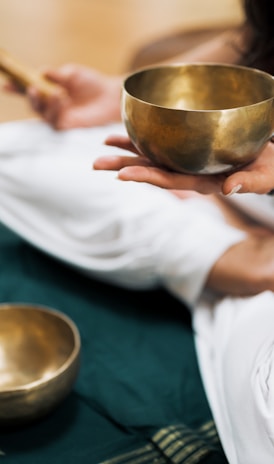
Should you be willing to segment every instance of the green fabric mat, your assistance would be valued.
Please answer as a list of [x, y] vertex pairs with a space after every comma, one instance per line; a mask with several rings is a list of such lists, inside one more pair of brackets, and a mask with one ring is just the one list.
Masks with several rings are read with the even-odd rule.
[[[200, 378], [194, 346], [188, 311], [164, 290], [140, 292], [124, 290], [86, 278], [33, 248], [5, 228], [0, 225], [0, 252], [1, 260], [0, 283], [0, 302], [27, 302], [45, 305], [66, 313], [74, 320], [80, 332], [82, 343], [81, 366], [78, 378], [72, 392], [53, 413], [37, 422], [17, 429], [0, 431], [0, 464], [54, 464], [145, 463], [226, 464], [226, 460], [222, 452]], [[163, 310], [157, 308], [156, 297]]]

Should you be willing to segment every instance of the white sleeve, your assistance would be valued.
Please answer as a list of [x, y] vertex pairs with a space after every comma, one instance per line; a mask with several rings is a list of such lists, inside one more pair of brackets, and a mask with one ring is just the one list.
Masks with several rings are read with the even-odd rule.
[[236, 194], [229, 197], [227, 199], [232, 205], [240, 210], [246, 214], [251, 218], [259, 223], [268, 227], [274, 230], [274, 195], [261, 195], [250, 193], [246, 194]]
[[116, 180], [116, 172], [94, 171], [92, 165], [95, 158], [102, 154], [116, 153], [120, 150], [102, 145], [106, 136], [112, 133], [125, 133], [122, 124], [90, 129], [77, 129], [65, 132], [56, 132], [40, 121], [26, 121], [1, 124], [0, 129], [0, 220], [13, 230], [35, 246], [81, 271], [113, 283], [132, 288], [150, 288], [157, 285], [163, 285], [180, 298], [192, 304], [202, 290], [206, 276], [216, 259], [232, 244], [242, 239], [243, 234], [225, 224], [217, 209], [205, 201], [194, 199], [181, 201], [167, 191], [148, 185]]

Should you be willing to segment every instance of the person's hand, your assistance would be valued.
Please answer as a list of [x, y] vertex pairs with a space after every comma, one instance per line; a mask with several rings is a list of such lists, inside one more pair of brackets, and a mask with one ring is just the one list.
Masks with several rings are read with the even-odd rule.
[[127, 181], [145, 182], [165, 189], [186, 190], [194, 190], [200, 193], [206, 194], [215, 193], [222, 193], [225, 195], [230, 195], [237, 192], [242, 193], [251, 192], [261, 194], [269, 193], [274, 187], [274, 144], [269, 142], [255, 161], [239, 170], [232, 173], [213, 175], [196, 175], [182, 174], [167, 170], [156, 166], [144, 156], [139, 153], [127, 137], [117, 136], [109, 136], [105, 143], [108, 145], [115, 146], [130, 151], [136, 155], [99, 157], [94, 163], [94, 169], [103, 170], [117, 170], [119, 179]]
[[[93, 69], [75, 64], [67, 64], [57, 69], [47, 69], [41, 74], [50, 81], [59, 85], [65, 92], [55, 92], [45, 98], [34, 84], [26, 89], [26, 93], [33, 109], [46, 121], [53, 127], [58, 130], [69, 129], [79, 127], [89, 127], [120, 120], [120, 93], [122, 77], [108, 76]], [[5, 89], [16, 92], [20, 92], [22, 90], [11, 82]]]

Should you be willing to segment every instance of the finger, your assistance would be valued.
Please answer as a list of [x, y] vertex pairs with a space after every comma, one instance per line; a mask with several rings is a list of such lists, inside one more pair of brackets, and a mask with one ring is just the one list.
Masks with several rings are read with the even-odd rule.
[[51, 81], [62, 86], [68, 90], [69, 92], [74, 86], [74, 82], [77, 77], [79, 72], [79, 68], [76, 69], [75, 65], [71, 64], [67, 64], [63, 66], [62, 66], [57, 69], [50, 68], [46, 69], [45, 68], [42, 75]]
[[34, 110], [35, 111], [41, 114], [45, 111], [45, 99], [41, 97], [40, 93], [39, 92], [36, 88], [32, 87], [31, 87], [27, 89], [27, 95], [29, 99], [31, 105]]
[[252, 172], [238, 172], [228, 177], [224, 182], [222, 190], [224, 195], [229, 196], [235, 193], [250, 193], [265, 194], [272, 190], [274, 183], [274, 179], [270, 179], [263, 174]]
[[130, 139], [126, 136], [119, 135], [115, 134], [111, 135], [109, 135], [105, 140], [105, 144], [110, 145], [111, 145], [115, 144], [119, 142], [120, 143], [130, 143]]
[[223, 185], [223, 193], [226, 195], [230, 195], [237, 191], [240, 193], [247, 193], [251, 192], [259, 194], [266, 194], [274, 188], [274, 147], [273, 143], [268, 143], [257, 158], [243, 169], [235, 172], [228, 176]]
[[145, 166], [147, 165], [147, 161], [145, 158], [132, 156], [107, 156], [103, 157], [103, 156], [94, 161], [93, 168], [96, 170], [114, 170], [118, 171], [126, 166], [136, 166], [136, 164]]
[[63, 67], [56, 69], [50, 68], [46, 68], [44, 67], [41, 71], [42, 75], [47, 78], [53, 82], [61, 84], [65, 84], [65, 83], [70, 76], [71, 74], [70, 73], [65, 71]]
[[69, 103], [69, 97], [61, 92], [57, 92], [47, 96], [41, 94], [39, 90], [35, 87], [29, 87], [27, 92], [32, 108], [37, 112], [52, 126], [57, 128], [62, 112]]
[[69, 104], [69, 100], [65, 98], [61, 98], [57, 95], [56, 95], [47, 100], [47, 104], [45, 107], [44, 116], [45, 120], [51, 124], [51, 125], [57, 129], [62, 129], [64, 128], [63, 117], [66, 113], [66, 108], [68, 108]]
[[128, 181], [130, 180], [138, 182], [145, 182], [162, 188], [176, 190], [182, 189], [185, 190], [194, 190], [200, 193], [207, 194], [216, 193], [220, 193], [223, 180], [223, 177], [211, 176], [196, 176], [180, 174], [173, 172], [165, 171], [159, 168], [153, 167], [137, 166], [129, 167], [130, 166], [120, 169], [117, 177], [122, 180]]
[[21, 86], [17, 83], [14, 81], [10, 80], [6, 82], [5, 82], [2, 87], [4, 91], [11, 93], [25, 94], [25, 88]]
[[115, 147], [130, 151], [137, 154], [140, 154], [136, 148], [133, 144], [128, 137], [124, 136], [116, 135], [111, 135], [105, 140], [105, 144], [109, 146], [115, 146]]

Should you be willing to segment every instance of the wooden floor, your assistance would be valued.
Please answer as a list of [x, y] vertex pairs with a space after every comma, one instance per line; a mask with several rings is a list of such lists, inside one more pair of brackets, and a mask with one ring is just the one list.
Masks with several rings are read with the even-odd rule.
[[[228, 25], [237, 23], [243, 18], [239, 0], [98, 0], [0, 0], [0, 47], [10, 51], [14, 55], [32, 66], [39, 68], [45, 65], [58, 65], [68, 62], [76, 62], [95, 67], [107, 73], [118, 73], [126, 71], [132, 55], [139, 47], [167, 33], [178, 30], [207, 25]], [[7, 95], [0, 91], [0, 122], [31, 117], [33, 116], [22, 97]], [[0, 84], [4, 81], [0, 73]]]

